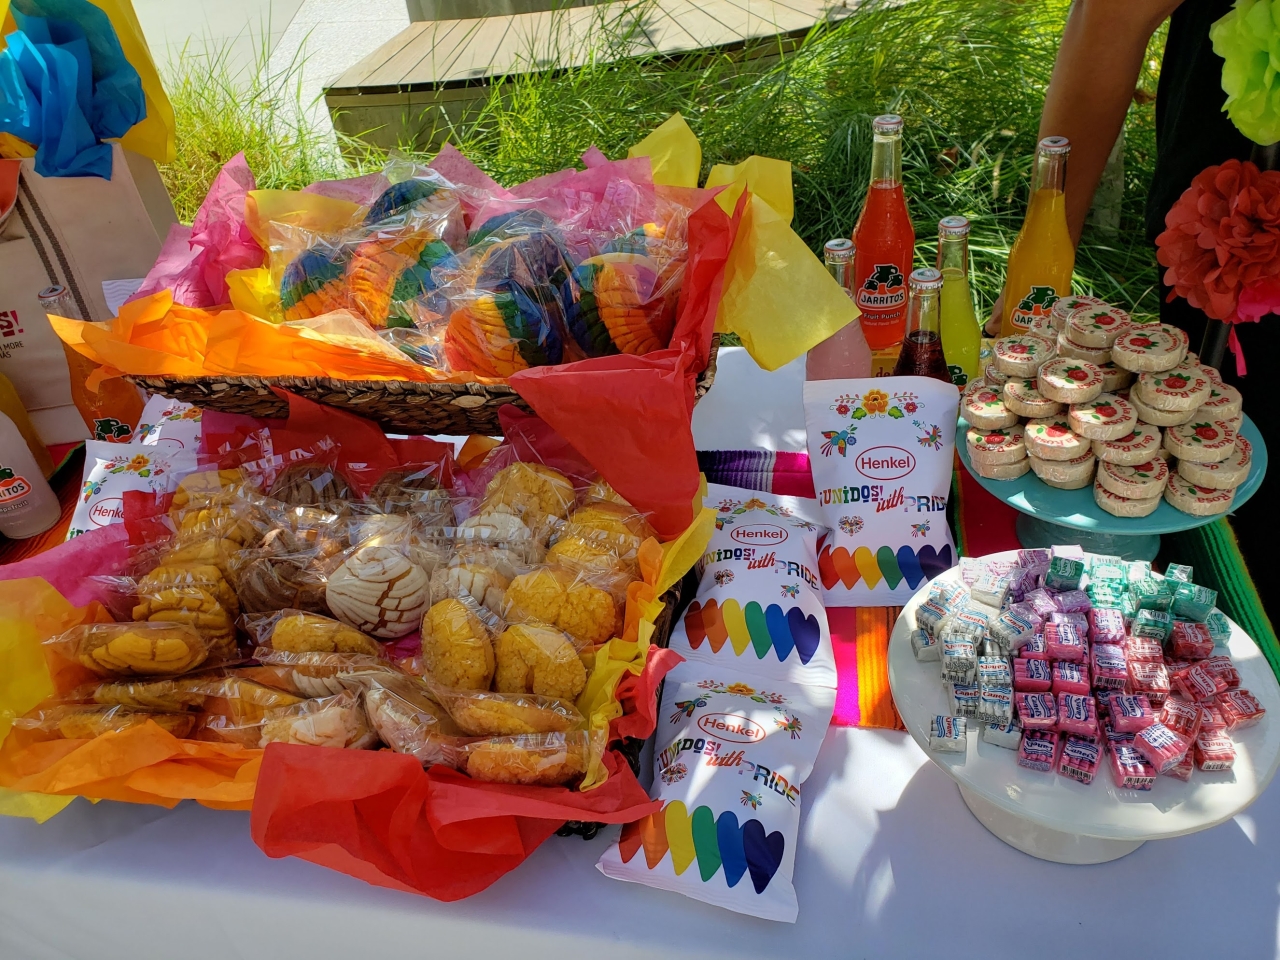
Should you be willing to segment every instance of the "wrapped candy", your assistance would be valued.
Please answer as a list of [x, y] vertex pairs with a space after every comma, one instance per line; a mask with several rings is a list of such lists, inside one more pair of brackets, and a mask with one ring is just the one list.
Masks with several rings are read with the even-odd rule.
[[1159, 722], [1190, 741], [1194, 741], [1200, 730], [1202, 719], [1202, 711], [1196, 703], [1176, 696], [1170, 696], [1162, 706], [1158, 718]]
[[1172, 626], [1169, 645], [1170, 653], [1177, 658], [1189, 660], [1202, 660], [1212, 656], [1214, 642], [1206, 625], [1202, 623], [1181, 621], [1177, 621]]
[[1126, 637], [1124, 616], [1119, 610], [1098, 608], [1095, 607], [1088, 612], [1089, 628], [1089, 635], [1092, 642], [1096, 644], [1124, 644]]
[[1037, 659], [1048, 662], [1047, 646], [1042, 634], [1036, 634], [1022, 645], [1018, 652], [1019, 658], [1028, 659]]
[[1110, 765], [1113, 781], [1118, 788], [1150, 791], [1153, 787], [1157, 776], [1155, 768], [1134, 748], [1132, 735], [1117, 741], [1109, 742]]
[[1110, 722], [1116, 732], [1124, 734], [1134, 734], [1157, 721], [1155, 711], [1146, 696], [1139, 694], [1112, 693], [1108, 698], [1108, 708], [1110, 715]]
[[1063, 693], [1073, 693], [1079, 695], [1087, 695], [1090, 690], [1089, 674], [1087, 664], [1068, 661], [1054, 661], [1052, 665], [1052, 687], [1055, 695]]
[[1059, 593], [1055, 599], [1060, 612], [1067, 613], [1086, 613], [1091, 607], [1091, 602], [1087, 592], [1080, 590], [1071, 590]]
[[1171, 679], [1172, 686], [1185, 699], [1192, 702], [1208, 702], [1219, 694], [1227, 690], [1227, 684], [1222, 678], [1206, 669], [1198, 662], [1173, 673]]
[[1126, 640], [1124, 649], [1127, 661], [1140, 661], [1156, 663], [1163, 662], [1163, 648], [1159, 642], [1150, 638], [1142, 637], [1130, 637]]
[[1044, 637], [1049, 658], [1053, 660], [1080, 661], [1084, 660], [1084, 639], [1080, 631], [1074, 624], [1051, 622], [1045, 624]]
[[1230, 657], [1226, 656], [1215, 656], [1202, 661], [1201, 666], [1224, 682], [1228, 689], [1236, 689], [1240, 683], [1240, 676]]
[[967, 753], [967, 720], [963, 717], [938, 715], [934, 717], [929, 734], [929, 749], [939, 752], [958, 753]]
[[1216, 705], [1225, 720], [1227, 731], [1232, 732], [1255, 724], [1264, 716], [1266, 712], [1257, 699], [1245, 688], [1234, 689], [1217, 696]]
[[1196, 766], [1203, 771], [1222, 771], [1231, 769], [1234, 763], [1235, 755], [1234, 745], [1230, 738], [1223, 733], [1202, 731], [1194, 742], [1194, 758]]
[[1203, 623], [1214, 609], [1217, 598], [1217, 592], [1205, 587], [1185, 582], [1181, 582], [1176, 585], [1171, 611], [1175, 616]]
[[1017, 761], [1019, 766], [1029, 769], [1045, 772], [1053, 771], [1058, 764], [1063, 744], [1062, 735], [1056, 732], [1036, 729], [1025, 729], [1019, 746]]
[[1091, 696], [1061, 692], [1057, 696], [1058, 729], [1065, 733], [1094, 738], [1098, 737], [1098, 725], [1095, 699]]
[[1005, 749], [1018, 750], [1021, 742], [1023, 730], [1021, 724], [1016, 720], [1004, 724], [998, 723], [989, 723], [982, 728], [982, 739], [986, 742]]
[[964, 683], [972, 681], [976, 674], [977, 664], [976, 648], [972, 639], [962, 636], [943, 639], [942, 662], [942, 677], [944, 681]]
[[1010, 687], [1012, 683], [1012, 675], [1008, 660], [1003, 657], [991, 656], [980, 656], [977, 663], [977, 676], [979, 681], [983, 686], [1000, 687]]
[[1023, 602], [1031, 605], [1035, 613], [1041, 618], [1046, 618], [1059, 609], [1054, 597], [1046, 590], [1040, 589], [1029, 592], [1024, 598]]
[[994, 620], [989, 623], [989, 631], [992, 637], [1014, 651], [1035, 634], [1036, 626], [1040, 621], [1031, 605], [1019, 603], [1005, 610]]
[[918, 661], [935, 661], [941, 658], [941, 643], [927, 631], [923, 629], [912, 630], [910, 639], [913, 654]]
[[1123, 689], [1128, 679], [1126, 654], [1123, 647], [1115, 644], [1095, 643], [1091, 651], [1092, 678], [1094, 687], [1109, 689]]
[[1055, 556], [1050, 560], [1049, 568], [1045, 576], [1045, 585], [1048, 589], [1058, 591], [1074, 591], [1078, 589], [1085, 572], [1085, 566], [1083, 561], [1064, 556]]
[[1205, 624], [1216, 646], [1226, 647], [1231, 637], [1231, 624], [1227, 617], [1219, 610], [1215, 608], [1205, 620]]
[[1011, 723], [1013, 719], [1013, 690], [1007, 686], [983, 686], [981, 688], [977, 714], [977, 718], [983, 722], [1004, 725]]
[[1226, 721], [1216, 703], [1199, 705], [1201, 713], [1201, 732], [1226, 732]]
[[1013, 686], [1015, 691], [1028, 693], [1047, 692], [1051, 689], [1052, 681], [1052, 670], [1047, 660], [1024, 658], [1019, 657], [1014, 660], [1013, 667]]
[[1163, 775], [1186, 782], [1190, 780], [1191, 776], [1194, 771], [1194, 749], [1190, 748], [1174, 766], [1163, 772]]
[[1156, 663], [1130, 660], [1128, 664], [1129, 679], [1126, 688], [1126, 692], [1137, 694], [1145, 694], [1153, 705], [1161, 705], [1171, 690], [1170, 680], [1164, 662]]
[[1091, 784], [1096, 774], [1101, 758], [1101, 748], [1095, 739], [1071, 735], [1066, 737], [1062, 747], [1058, 768], [1058, 774], [1086, 785]]
[[1023, 726], [1029, 730], [1055, 730], [1058, 721], [1056, 699], [1051, 693], [1020, 693], [1014, 693], [1014, 698], [1017, 714]]
[[1156, 770], [1158, 774], [1163, 774], [1177, 766], [1182, 760], [1190, 747], [1190, 741], [1157, 721], [1135, 735], [1134, 747]]
[[940, 602], [931, 598], [916, 608], [915, 617], [917, 627], [931, 637], [935, 636], [939, 625], [948, 612], [945, 606]]
[[1166, 567], [1164, 575], [1167, 580], [1184, 583], [1192, 583], [1194, 570], [1192, 566], [1174, 563], [1170, 563]]
[[949, 684], [952, 711], [954, 715], [974, 719], [978, 719], [981, 703], [981, 686], [975, 682], [958, 682]]
[[1131, 636], [1152, 639], [1162, 643], [1166, 640], [1172, 628], [1173, 620], [1171, 615], [1165, 612], [1146, 609], [1140, 609], [1133, 621], [1131, 628]]
[[1132, 586], [1132, 592], [1139, 610], [1149, 610], [1163, 612], [1168, 612], [1172, 605], [1175, 586], [1172, 582], [1164, 579], [1152, 577], [1147, 577]]
[[971, 587], [971, 596], [975, 601], [986, 604], [998, 609], [1003, 606], [1013, 582], [1013, 577], [1008, 574], [1002, 574], [988, 568], [980, 574]]

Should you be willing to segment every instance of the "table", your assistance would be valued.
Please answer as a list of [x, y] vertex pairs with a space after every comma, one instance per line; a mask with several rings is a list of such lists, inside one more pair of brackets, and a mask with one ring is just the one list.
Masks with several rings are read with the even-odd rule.
[[[1037, 957], [1073, 956], [1092, 943], [1169, 958], [1222, 954], [1224, 944], [1208, 925], [1186, 922], [1139, 928], [1128, 916], [1168, 914], [1159, 892], [1212, 882], [1231, 892], [1215, 900], [1235, 957], [1277, 955], [1277, 892], [1280, 888], [1280, 789], [1271, 788], [1246, 813], [1203, 833], [1147, 845], [1122, 860], [1097, 866], [1067, 866], [1035, 860], [996, 840], [966, 809], [954, 785], [903, 732], [832, 727], [805, 790], [795, 877], [801, 912], [796, 926], [747, 918], [660, 890], [605, 879], [593, 866], [617, 827], [590, 841], [553, 837], [519, 868], [476, 897], [451, 905], [379, 888], [298, 860], [268, 860], [250, 840], [248, 814], [213, 812], [187, 802], [172, 810], [78, 800], [44, 826], [0, 817], [0, 959], [35, 960], [70, 957], [97, 960], [231, 960], [269, 956], [274, 960], [321, 960], [378, 954], [492, 957], [519, 951], [519, 960], [560, 960], [594, 946], [607, 950], [610, 960], [638, 957], [874, 957], [1021, 958], [1027, 952], [969, 898], [965, 908], [939, 919], [927, 904], [940, 882], [960, 881], [966, 890], [1050, 892], [1070, 918], [1035, 946]], [[748, 398], [767, 386], [770, 397], [791, 395], [797, 412], [801, 371], [764, 374], [732, 361], [722, 366], [716, 387], [725, 409], [752, 409]], [[1125, 890], [1125, 911], [1098, 910], [1098, 890]], [[717, 426], [700, 413], [699, 442]]]

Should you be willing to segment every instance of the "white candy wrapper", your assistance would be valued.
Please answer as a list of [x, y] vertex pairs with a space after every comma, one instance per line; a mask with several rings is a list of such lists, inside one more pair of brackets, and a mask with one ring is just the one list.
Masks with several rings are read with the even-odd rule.
[[156, 394], [150, 397], [142, 412], [134, 442], [154, 447], [157, 454], [166, 458], [177, 468], [185, 467], [186, 461], [190, 460], [190, 469], [194, 471], [202, 427], [202, 411], [200, 407]]
[[717, 510], [716, 529], [703, 556], [699, 591], [672, 631], [670, 646], [687, 660], [670, 674], [678, 682], [710, 676], [729, 676], [751, 681], [814, 684], [835, 688], [837, 679], [830, 633], [817, 576], [816, 543], [824, 529], [818, 525], [815, 501], [710, 484], [704, 504]]
[[834, 689], [776, 684], [760, 690], [745, 683], [721, 684], [709, 681], [676, 685], [668, 681], [664, 689], [655, 744], [653, 796], [664, 804], [659, 812], [625, 827], [620, 838], [600, 859], [596, 867], [607, 876], [669, 890], [744, 914], [790, 923], [797, 919], [798, 905], [792, 878], [799, 833], [801, 785], [809, 775], [831, 718]]
[[959, 394], [955, 387], [927, 377], [892, 377], [805, 382], [804, 401], [811, 468], [823, 520], [831, 531], [819, 544], [819, 570], [824, 600], [829, 607], [904, 605], [921, 584], [956, 564], [955, 548], [945, 513], [950, 494]]
[[68, 540], [92, 530], [122, 522], [124, 518], [123, 495], [127, 490], [161, 494], [173, 491], [182, 478], [195, 469], [194, 457], [180, 468], [158, 453], [156, 447], [135, 442], [126, 444], [87, 440], [83, 483], [67, 536]]

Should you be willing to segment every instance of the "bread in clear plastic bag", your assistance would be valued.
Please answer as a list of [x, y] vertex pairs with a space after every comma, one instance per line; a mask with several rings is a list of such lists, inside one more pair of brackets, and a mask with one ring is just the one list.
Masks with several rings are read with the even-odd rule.
[[454, 554], [453, 539], [450, 533], [452, 528], [443, 522], [446, 518], [439, 513], [413, 511], [396, 513], [372, 512], [356, 509], [349, 521], [349, 540], [354, 545], [377, 543], [392, 546], [400, 551], [429, 577], [441, 565], [448, 562]]
[[413, 756], [425, 766], [441, 764], [456, 768], [461, 765], [462, 733], [443, 706], [433, 697], [425, 684], [413, 678], [404, 676], [383, 675], [371, 678], [364, 685], [364, 704], [369, 723], [382, 741], [394, 751]]
[[431, 606], [423, 616], [421, 627], [423, 674], [431, 682], [451, 689], [472, 690], [489, 690], [495, 671], [494, 637], [479, 604], [470, 596], [442, 599]]
[[289, 608], [321, 613], [329, 613], [325, 593], [329, 568], [346, 547], [342, 517], [325, 509], [305, 506], [289, 507], [274, 501], [262, 501], [258, 507], [262, 525], [261, 538], [242, 552], [236, 565], [235, 586], [243, 609], [247, 612], [268, 612]]
[[470, 595], [481, 605], [496, 613], [501, 611], [509, 581], [498, 569], [486, 562], [489, 558], [483, 556], [473, 559], [467, 556], [457, 555], [448, 563], [440, 566], [433, 573], [430, 580], [430, 595], [433, 602]]
[[119, 680], [88, 685], [77, 688], [67, 695], [67, 700], [89, 702], [105, 706], [118, 706], [163, 713], [177, 713], [197, 709], [203, 704], [203, 697], [191, 689], [186, 678], [176, 679], [140, 680]]
[[642, 253], [608, 252], [587, 258], [574, 268], [574, 278], [581, 293], [581, 301], [568, 327], [577, 344], [587, 356], [595, 357], [616, 354], [642, 355], [668, 346], [675, 324], [682, 270], [665, 271], [660, 262]]
[[205, 714], [224, 717], [234, 725], [262, 723], [270, 710], [298, 705], [308, 698], [262, 684], [252, 679], [249, 671], [231, 670], [218, 674], [186, 678], [180, 682], [188, 692], [201, 698], [201, 709]]
[[380, 658], [382, 650], [377, 641], [356, 629], [335, 619], [301, 610], [290, 608], [267, 614], [245, 614], [239, 623], [253, 638], [257, 645], [288, 653], [326, 653], [359, 654]]
[[230, 502], [251, 486], [249, 477], [240, 469], [214, 469], [201, 470], [188, 475], [179, 482], [174, 492], [170, 505], [170, 513], [176, 518], [189, 509], [199, 509]]
[[261, 665], [242, 671], [245, 676], [257, 682], [306, 698], [322, 697], [335, 695], [348, 688], [348, 682], [362, 678], [390, 674], [400, 675], [400, 671], [383, 658], [364, 654], [344, 653], [295, 652], [279, 650], [269, 647], [257, 647], [254, 652], [254, 658]]
[[204, 664], [209, 657], [210, 645], [195, 629], [185, 624], [165, 622], [129, 622], [125, 623], [98, 623], [81, 625], [47, 641], [63, 656], [79, 663], [102, 677], [173, 676], [189, 672]]
[[[512, 622], [530, 620], [552, 625], [569, 634], [581, 645], [594, 646], [612, 638], [621, 626], [618, 596], [599, 586], [599, 581], [555, 565], [543, 565], [513, 579], [505, 592], [502, 616]], [[608, 586], [625, 594], [625, 574]]]
[[494, 652], [496, 664], [494, 687], [497, 692], [511, 694], [530, 694], [574, 701], [585, 687], [587, 675], [577, 646], [565, 632], [541, 623], [528, 622], [509, 625], [494, 641]]
[[491, 738], [467, 743], [460, 748], [466, 763], [463, 769], [472, 779], [489, 782], [549, 786], [567, 783], [585, 772], [589, 756], [589, 735], [584, 731]]
[[514, 462], [498, 471], [488, 482], [478, 512], [479, 514], [507, 512], [519, 517], [536, 537], [545, 538], [548, 532], [548, 519], [566, 519], [576, 504], [576, 492], [572, 481], [558, 470], [539, 463]]
[[293, 507], [316, 507], [333, 512], [341, 512], [354, 495], [350, 481], [332, 460], [332, 456], [318, 456], [285, 466], [277, 475], [268, 492], [269, 498]]
[[222, 715], [205, 716], [201, 732], [203, 736], [264, 748], [273, 742], [345, 749], [369, 749], [377, 746], [378, 738], [370, 727], [358, 693], [344, 690], [332, 696], [306, 699], [290, 705], [265, 709], [260, 717], [247, 717], [242, 720]]
[[583, 491], [582, 502], [584, 506], [596, 501], [614, 503], [634, 510], [631, 504], [616, 491], [609, 482], [601, 478], [597, 478], [589, 484], [587, 488]]
[[179, 739], [187, 737], [195, 727], [196, 719], [191, 713], [167, 713], [116, 705], [65, 704], [36, 709], [15, 720], [13, 726], [19, 729], [34, 730], [68, 739], [93, 739], [108, 733], [117, 733], [152, 722]]
[[399, 549], [380, 539], [354, 548], [329, 575], [325, 590], [325, 601], [333, 615], [344, 622], [376, 637], [387, 639], [401, 637], [417, 629], [429, 599], [430, 583], [427, 574]]
[[483, 737], [552, 733], [561, 733], [582, 728], [585, 724], [584, 718], [571, 701], [528, 694], [507, 694], [478, 691], [458, 691], [432, 686], [431, 693], [443, 705], [459, 728], [467, 735]]
[[193, 581], [185, 583], [158, 583], [149, 575], [139, 581], [136, 589], [137, 601], [131, 612], [133, 621], [157, 623], [169, 622], [186, 624], [196, 630], [208, 643], [211, 650], [221, 659], [231, 659], [237, 653], [234, 621], [239, 607], [227, 608], [219, 598], [226, 581]]

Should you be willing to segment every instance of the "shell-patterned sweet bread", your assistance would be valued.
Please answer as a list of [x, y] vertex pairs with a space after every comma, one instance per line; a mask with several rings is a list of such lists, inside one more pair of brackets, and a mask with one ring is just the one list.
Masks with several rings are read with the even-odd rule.
[[638, 355], [667, 347], [674, 329], [677, 300], [662, 288], [662, 271], [659, 263], [644, 255], [620, 252], [603, 254], [589, 258], [575, 268], [574, 276], [581, 290], [581, 302], [570, 328], [576, 342], [588, 356], [601, 356], [619, 353]]
[[298, 653], [348, 653], [381, 656], [381, 649], [376, 641], [354, 628], [336, 620], [298, 610], [288, 610], [283, 612], [273, 627], [270, 639], [271, 646], [277, 650]]
[[406, 635], [416, 629], [428, 601], [429, 581], [423, 570], [391, 547], [374, 545], [359, 548], [329, 576], [325, 592], [327, 604], [335, 617], [364, 632], [380, 638], [393, 638]]
[[204, 662], [208, 655], [209, 644], [194, 628], [183, 624], [162, 622], [143, 622], [116, 624], [95, 624], [77, 631], [77, 658], [85, 667], [102, 676], [177, 675], [191, 671]]
[[510, 736], [530, 734], [563, 733], [580, 727], [583, 722], [582, 716], [570, 702], [534, 696], [505, 695], [489, 693], [463, 693], [451, 696], [442, 693], [441, 699], [453, 720], [465, 734], [473, 736]]

